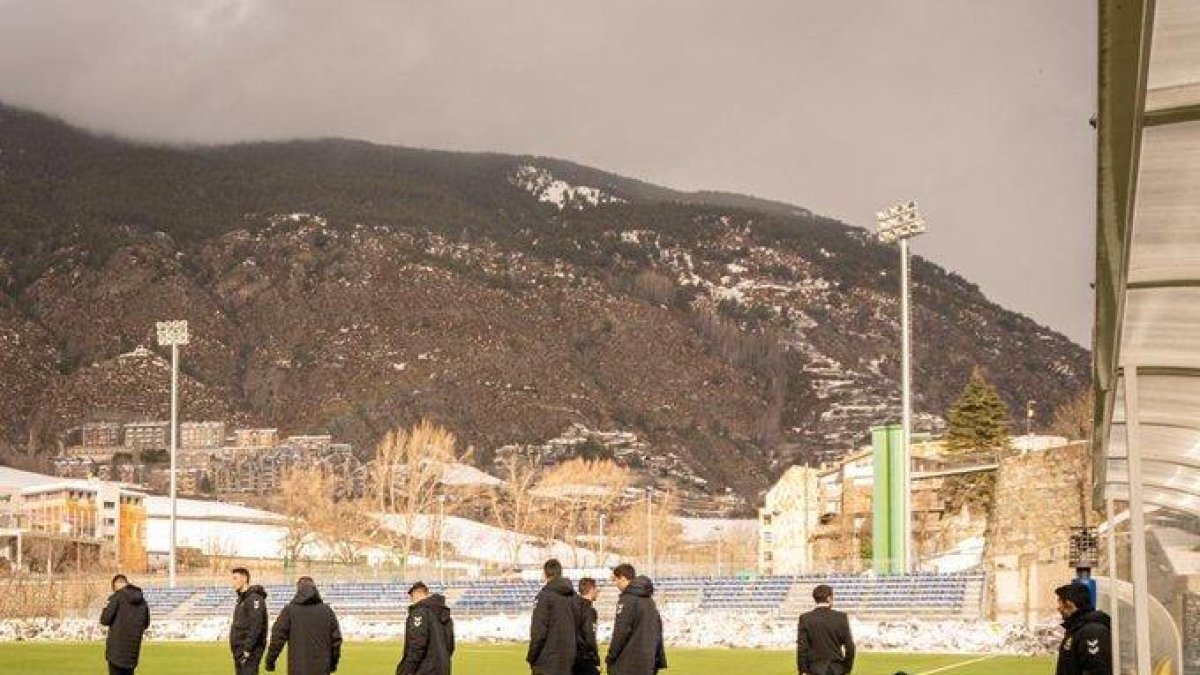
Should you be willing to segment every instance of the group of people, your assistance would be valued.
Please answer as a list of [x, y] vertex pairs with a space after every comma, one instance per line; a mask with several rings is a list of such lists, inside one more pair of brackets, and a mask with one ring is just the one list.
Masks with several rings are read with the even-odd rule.
[[[300, 577], [294, 597], [280, 612], [268, 631], [267, 592], [259, 585], [252, 585], [249, 570], [235, 567], [230, 573], [237, 598], [228, 635], [235, 675], [257, 675], [261, 665], [273, 673], [284, 647], [288, 646], [287, 675], [326, 675], [336, 672], [341, 655], [342, 637], [335, 612], [323, 601], [312, 577]], [[545, 584], [538, 594], [532, 616], [527, 661], [534, 675], [600, 675], [601, 660], [596, 633], [598, 615], [594, 605], [600, 591], [595, 578], [580, 578], [577, 589], [564, 577], [561, 562], [551, 559], [543, 565]], [[653, 597], [653, 583], [627, 563], [612, 569], [613, 583], [619, 591], [612, 640], [603, 662], [609, 675], [651, 675], [666, 667], [661, 618]], [[444, 596], [432, 593], [425, 583], [417, 582], [408, 589], [409, 601], [403, 653], [395, 675], [449, 675], [455, 648], [454, 624]], [[150, 612], [142, 591], [121, 574], [112, 578], [112, 591], [99, 622], [109, 628], [105, 653], [110, 675], [133, 675], [138, 665], [143, 635], [150, 623]]]
[[[601, 662], [596, 632], [598, 615], [594, 605], [599, 592], [596, 580], [589, 578], [580, 578], [577, 591], [563, 575], [562, 564], [552, 558], [543, 565], [545, 584], [538, 594], [531, 621], [531, 637], [526, 658], [534, 675], [599, 675]], [[667, 667], [661, 619], [653, 596], [655, 587], [649, 578], [637, 575], [633, 565], [621, 564], [612, 570], [612, 580], [620, 594], [616, 605], [614, 625], [609, 648], [603, 660], [609, 675], [651, 675]]]
[[[1113, 675], [1112, 652], [1112, 638], [1109, 615], [1095, 608], [1091, 589], [1081, 583], [1070, 583], [1055, 589], [1058, 611], [1063, 620], [1064, 635], [1058, 650], [1055, 675]], [[826, 585], [819, 585], [812, 591], [817, 608], [799, 617], [797, 640], [797, 670], [802, 675], [848, 675], [853, 669], [856, 651], [847, 614], [832, 609], [833, 589]], [[895, 675], [908, 675], [902, 671]]]
[[[341, 654], [342, 637], [335, 612], [323, 602], [312, 578], [300, 577], [294, 598], [281, 610], [268, 634], [267, 592], [260, 585], [252, 585], [249, 570], [237, 568], [230, 571], [237, 598], [228, 636], [236, 675], [256, 675], [265, 656], [266, 671], [273, 672], [285, 645], [288, 649], [288, 675], [327, 675], [336, 672]], [[526, 660], [533, 675], [600, 675], [601, 657], [596, 635], [598, 586], [595, 579], [583, 577], [575, 587], [564, 577], [562, 563], [552, 558], [543, 565], [545, 584], [536, 596]], [[609, 675], [652, 675], [667, 667], [661, 618], [655, 602], [653, 582], [626, 563], [612, 570], [612, 581], [619, 592], [611, 641], [603, 662]], [[1055, 590], [1065, 632], [1058, 654], [1056, 675], [1112, 675], [1109, 616], [1095, 609], [1088, 587], [1070, 583]], [[455, 648], [454, 623], [444, 597], [418, 581], [410, 587], [404, 649], [395, 675], [449, 675]], [[812, 591], [816, 607], [799, 618], [797, 634], [797, 671], [802, 675], [849, 675], [853, 669], [856, 652], [848, 615], [833, 609], [834, 591], [829, 585], [819, 585]], [[121, 574], [112, 579], [112, 592], [101, 614], [100, 623], [109, 628], [105, 653], [110, 675], [133, 675], [138, 663], [143, 635], [150, 623], [150, 612], [142, 591]]]
[[[267, 592], [259, 585], [251, 585], [251, 574], [246, 568], [236, 568], [230, 571], [237, 598], [229, 630], [229, 640], [235, 675], [257, 675], [264, 658], [267, 671], [272, 672], [285, 645], [289, 646], [288, 675], [326, 675], [337, 670], [342, 640], [337, 618], [334, 612], [322, 599], [313, 579], [309, 577], [298, 578], [295, 596], [279, 613], [268, 635]], [[134, 675], [139, 661], [143, 636], [150, 624], [150, 611], [141, 589], [129, 583], [127, 576], [119, 574], [111, 579], [112, 592], [101, 614], [100, 623], [108, 628], [105, 655], [110, 675]]]

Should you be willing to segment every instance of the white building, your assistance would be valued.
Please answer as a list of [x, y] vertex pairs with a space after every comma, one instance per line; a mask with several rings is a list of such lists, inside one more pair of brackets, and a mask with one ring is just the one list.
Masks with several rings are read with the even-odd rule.
[[819, 470], [810, 467], [794, 466], [786, 471], [779, 480], [765, 495], [765, 502], [759, 513], [759, 544], [758, 567], [761, 574], [788, 575], [803, 573], [812, 568], [813, 560], [811, 538], [817, 525], [820, 513], [817, 482]]

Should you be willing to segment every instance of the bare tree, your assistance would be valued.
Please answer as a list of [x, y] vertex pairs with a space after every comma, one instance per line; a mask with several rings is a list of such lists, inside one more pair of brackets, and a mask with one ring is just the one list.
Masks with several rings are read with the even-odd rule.
[[512, 533], [509, 539], [509, 562], [514, 565], [520, 562], [521, 534], [534, 534], [534, 523], [539, 520], [538, 508], [533, 492], [541, 477], [542, 472], [537, 458], [515, 452], [504, 465], [503, 485], [489, 491], [488, 496], [491, 516], [496, 526]]
[[579, 565], [578, 554], [580, 536], [588, 530], [588, 525], [597, 522], [601, 514], [607, 516], [621, 499], [632, 478], [629, 470], [608, 459], [590, 460], [582, 458], [574, 458], [550, 469], [539, 482], [533, 494], [539, 499], [551, 502], [546, 510], [554, 514], [553, 518], [546, 520], [550, 530], [545, 535], [550, 539], [562, 537], [573, 546], [572, 564]]
[[372, 482], [370, 499], [377, 511], [392, 522], [395, 542], [401, 556], [402, 572], [406, 574], [414, 543], [418, 537], [417, 525], [419, 517], [430, 515], [434, 510], [445, 472], [454, 464], [467, 463], [471, 451], [459, 453], [455, 450], [456, 437], [448, 430], [427, 420], [423, 420], [409, 430], [399, 428], [387, 434], [376, 447], [376, 456], [371, 472]]
[[297, 468], [286, 472], [274, 501], [278, 510], [284, 514], [286, 531], [282, 547], [282, 553], [286, 562], [295, 563], [316, 538], [317, 533], [315, 516], [325, 507], [331, 503], [329, 482], [324, 473], [315, 468]]
[[1090, 387], [1072, 399], [1056, 408], [1050, 430], [1055, 434], [1065, 437], [1069, 440], [1085, 440], [1091, 438], [1094, 402]]
[[315, 528], [319, 538], [326, 546], [331, 558], [336, 562], [347, 564], [357, 563], [362, 554], [373, 542], [377, 534], [377, 521], [371, 517], [369, 505], [357, 500], [331, 501], [316, 516]]
[[616, 521], [613, 532], [614, 541], [626, 555], [635, 558], [646, 552], [651, 529], [647, 524], [652, 518], [653, 524], [653, 547], [656, 559], [666, 551], [679, 551], [683, 537], [682, 527], [677, 518], [679, 507], [678, 497], [672, 492], [655, 493], [652, 509], [648, 509], [644, 502], [633, 503], [628, 506], [623, 517]]

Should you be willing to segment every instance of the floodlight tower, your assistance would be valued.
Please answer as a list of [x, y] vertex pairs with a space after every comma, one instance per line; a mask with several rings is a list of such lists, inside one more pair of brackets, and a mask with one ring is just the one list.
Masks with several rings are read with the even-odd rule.
[[169, 586], [173, 589], [176, 585], [176, 527], [177, 505], [177, 463], [178, 427], [178, 380], [179, 346], [189, 344], [189, 333], [187, 320], [157, 322], [157, 336], [159, 346], [170, 346], [172, 355], [171, 386], [171, 403], [170, 442], [170, 535], [168, 568], [169, 576]]
[[909, 201], [877, 213], [878, 238], [885, 244], [899, 243], [901, 262], [902, 363], [902, 410], [903, 464], [905, 468], [904, 491], [904, 556], [903, 567], [907, 572], [912, 572], [913, 552], [912, 521], [913, 514], [911, 473], [912, 463], [911, 447], [912, 427], [911, 378], [911, 333], [910, 298], [909, 239], [925, 232], [926, 228], [915, 201]]

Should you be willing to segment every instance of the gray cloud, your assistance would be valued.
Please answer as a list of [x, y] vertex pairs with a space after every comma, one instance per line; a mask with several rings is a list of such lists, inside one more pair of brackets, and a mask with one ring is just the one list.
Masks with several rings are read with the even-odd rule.
[[1091, 324], [1093, 137], [1087, 122], [1095, 96], [1094, 5], [1085, 2], [927, 0], [813, 1], [615, 0], [582, 3], [559, 0], [361, 0], [337, 3], [311, 0], [119, 0], [0, 0], [0, 100], [54, 113], [85, 126], [155, 140], [208, 142], [337, 135], [412, 146], [536, 153], [563, 157], [679, 188], [724, 188], [792, 202], [868, 227], [876, 209], [902, 199], [920, 198], [932, 230], [914, 249], [978, 282], [991, 297], [1087, 343]]

